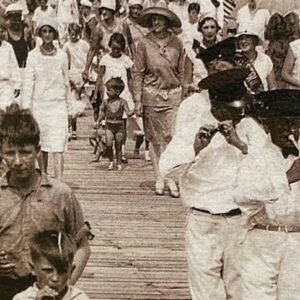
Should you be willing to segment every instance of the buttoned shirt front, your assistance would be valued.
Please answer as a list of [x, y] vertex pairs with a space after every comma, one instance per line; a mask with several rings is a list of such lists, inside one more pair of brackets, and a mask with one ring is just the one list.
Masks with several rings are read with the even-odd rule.
[[83, 216], [81, 208], [74, 195], [68, 186], [55, 180], [49, 179], [44, 175], [42, 175], [39, 182], [30, 192], [25, 195], [21, 195], [15, 187], [9, 184], [6, 176], [0, 182], [0, 250], [6, 252], [8, 262], [15, 264], [15, 272], [9, 277], [16, 278], [26, 276], [31, 272], [30, 264], [30, 253], [29, 248], [31, 239], [33, 235], [41, 231], [48, 230], [61, 230], [75, 237], [77, 232], [83, 227]]

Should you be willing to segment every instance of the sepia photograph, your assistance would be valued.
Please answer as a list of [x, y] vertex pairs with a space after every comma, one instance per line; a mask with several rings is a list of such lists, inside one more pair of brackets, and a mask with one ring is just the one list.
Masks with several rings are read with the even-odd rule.
[[0, 300], [300, 300], [300, 0], [0, 0]]

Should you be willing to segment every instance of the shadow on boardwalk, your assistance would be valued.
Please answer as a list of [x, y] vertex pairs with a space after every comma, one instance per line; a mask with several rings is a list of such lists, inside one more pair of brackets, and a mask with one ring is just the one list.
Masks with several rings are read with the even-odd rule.
[[66, 158], [65, 180], [73, 189], [83, 208], [86, 219], [91, 223], [96, 239], [91, 243], [92, 255], [83, 275], [78, 284], [92, 299], [150, 299], [190, 299], [187, 285], [186, 264], [184, 248], [184, 234], [185, 212], [179, 199], [173, 199], [168, 196], [158, 197], [154, 195], [154, 177], [151, 164], [146, 162], [142, 159], [130, 159], [132, 147], [129, 142], [128, 152], [129, 162], [122, 171], [107, 171], [108, 160], [97, 163], [91, 163], [93, 156], [88, 141], [88, 137], [91, 131], [91, 117], [86, 116], [78, 119], [78, 140], [71, 141]]

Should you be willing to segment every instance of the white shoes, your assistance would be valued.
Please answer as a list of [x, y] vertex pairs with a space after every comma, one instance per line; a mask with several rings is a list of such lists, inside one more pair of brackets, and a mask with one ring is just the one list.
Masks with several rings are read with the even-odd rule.
[[144, 153], [145, 159], [144, 157], [145, 161], [151, 161], [149, 150], [145, 150], [145, 155]]

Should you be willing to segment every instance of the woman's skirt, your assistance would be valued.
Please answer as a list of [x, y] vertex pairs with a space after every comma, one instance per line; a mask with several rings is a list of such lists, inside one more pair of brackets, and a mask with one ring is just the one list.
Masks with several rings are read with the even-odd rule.
[[176, 106], [158, 107], [144, 106], [144, 124], [145, 138], [153, 144], [156, 145], [161, 145], [168, 144], [171, 140], [174, 132], [177, 112], [178, 107]]
[[39, 126], [40, 132], [40, 140], [41, 150], [45, 152], [62, 152], [66, 151], [67, 147], [68, 139], [68, 114], [66, 102], [65, 100], [48, 100], [44, 102], [33, 102], [33, 106], [32, 111], [35, 118]]

